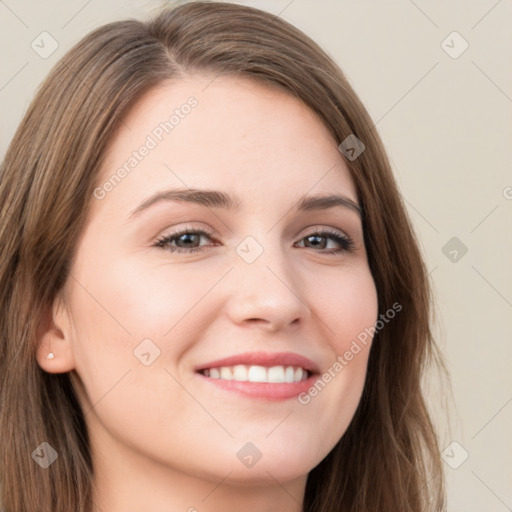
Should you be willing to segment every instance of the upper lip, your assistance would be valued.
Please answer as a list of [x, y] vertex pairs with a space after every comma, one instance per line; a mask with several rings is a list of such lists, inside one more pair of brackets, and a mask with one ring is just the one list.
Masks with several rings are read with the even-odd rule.
[[278, 366], [298, 366], [312, 373], [319, 373], [319, 368], [315, 363], [306, 357], [292, 352], [247, 352], [212, 361], [201, 365], [195, 368], [196, 372], [211, 368], [241, 365], [255, 365], [267, 367]]

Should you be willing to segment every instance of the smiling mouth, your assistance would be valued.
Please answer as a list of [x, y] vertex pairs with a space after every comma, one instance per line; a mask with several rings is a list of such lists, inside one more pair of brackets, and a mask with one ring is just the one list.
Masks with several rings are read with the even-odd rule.
[[307, 380], [313, 373], [299, 366], [290, 366], [280, 365], [269, 367], [254, 365], [235, 365], [233, 366], [225, 366], [208, 368], [198, 371], [202, 375], [213, 379], [226, 380], [230, 380], [243, 382], [264, 383], [289, 383], [289, 384], [301, 382]]

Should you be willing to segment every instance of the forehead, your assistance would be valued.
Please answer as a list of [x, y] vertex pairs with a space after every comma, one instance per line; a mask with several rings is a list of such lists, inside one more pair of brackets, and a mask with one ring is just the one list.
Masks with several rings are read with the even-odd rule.
[[129, 203], [142, 195], [153, 193], [159, 187], [185, 187], [224, 188], [241, 197], [248, 195], [262, 198], [276, 193], [285, 201], [287, 195], [340, 191], [357, 201], [357, 193], [349, 171], [335, 141], [319, 117], [299, 100], [287, 93], [242, 77], [214, 77], [206, 75], [192, 75], [162, 84], [146, 93], [126, 115], [106, 154], [100, 182], [104, 182], [119, 169], [124, 167], [123, 181], [107, 198], [110, 202], [114, 196]]

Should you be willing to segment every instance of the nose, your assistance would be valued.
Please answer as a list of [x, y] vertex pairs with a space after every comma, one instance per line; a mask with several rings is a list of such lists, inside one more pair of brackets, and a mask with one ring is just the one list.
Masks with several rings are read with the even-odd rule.
[[312, 314], [303, 295], [303, 287], [286, 258], [280, 251], [275, 251], [272, 256], [266, 250], [257, 260], [249, 264], [243, 261], [238, 261], [232, 276], [233, 288], [228, 301], [228, 314], [232, 322], [241, 326], [249, 326], [253, 325], [268, 331], [277, 331], [293, 325], [297, 326], [305, 321]]

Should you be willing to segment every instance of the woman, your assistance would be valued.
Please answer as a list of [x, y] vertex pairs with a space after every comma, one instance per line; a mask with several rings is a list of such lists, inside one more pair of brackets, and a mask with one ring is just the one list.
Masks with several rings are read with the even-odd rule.
[[1, 357], [2, 505], [5, 512], [33, 510], [71, 511], [187, 510], [348, 511], [433, 511], [445, 508], [438, 442], [419, 385], [426, 363], [440, 360], [430, 329], [430, 293], [425, 266], [381, 142], [366, 111], [338, 67], [312, 40], [284, 21], [263, 11], [232, 4], [196, 2], [164, 11], [151, 22], [123, 21], [101, 27], [84, 38], [61, 59], [40, 89], [14, 137], [1, 168]]

